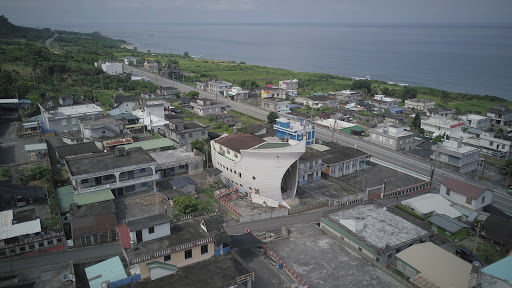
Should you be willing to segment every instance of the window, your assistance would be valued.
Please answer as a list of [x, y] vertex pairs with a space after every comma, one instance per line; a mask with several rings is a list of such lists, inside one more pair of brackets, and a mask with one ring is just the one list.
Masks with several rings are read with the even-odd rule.
[[451, 190], [448, 188], [447, 187], [446, 194], [447, 196], [451, 196], [450, 195]]
[[164, 258], [164, 262], [167, 262], [171, 260], [171, 255], [165, 255]]
[[192, 138], [193, 137], [193, 133], [189, 133], [188, 136], [190, 138]]
[[29, 249], [32, 249], [30, 250], [35, 249], [35, 245], [34, 244], [30, 244], [29, 247]]
[[466, 199], [466, 203], [471, 205], [472, 203], [472, 199], [468, 197]]
[[201, 131], [201, 135], [204, 136], [205, 135], [205, 131]]
[[63, 119], [62, 121], [61, 119], [61, 125], [63, 126], [67, 126], [67, 119]]
[[145, 168], [141, 168], [139, 171], [139, 173], [141, 173], [145, 172]]
[[204, 244], [206, 245], [202, 245], [201, 248], [201, 255], [209, 253], [208, 252], [208, 244]]
[[48, 240], [47, 243], [49, 245], [53, 245], [53, 243], [54, 245], [53, 240]]
[[393, 255], [392, 253], [391, 253], [387, 255], [387, 259], [392, 259]]
[[149, 226], [148, 231], [149, 234], [153, 234], [155, 232], [154, 227], [150, 227]]
[[185, 135], [183, 133], [180, 137], [181, 139], [185, 139]]
[[484, 203], [485, 201], [485, 196], [483, 196], [481, 200], [481, 203]]
[[189, 259], [192, 258], [192, 249], [189, 249], [184, 251], [185, 259]]
[[26, 249], [25, 246], [20, 246], [19, 248], [19, 252], [25, 252]]
[[254, 180], [256, 180], [256, 177], [254, 176], [251, 178]]
[[39, 249], [40, 248], [45, 246], [44, 242], [39, 242], [38, 245]]
[[56, 241], [58, 243], [60, 243], [64, 240], [61, 238], [57, 238]]
[[102, 131], [102, 134], [105, 134], [105, 131]]

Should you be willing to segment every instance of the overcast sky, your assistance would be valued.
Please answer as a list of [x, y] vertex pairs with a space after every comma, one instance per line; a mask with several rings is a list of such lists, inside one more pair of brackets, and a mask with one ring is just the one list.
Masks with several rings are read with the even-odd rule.
[[268, 22], [329, 22], [352, 23], [485, 23], [510, 23], [512, 14], [512, 0], [422, 0], [257, 0], [0, 0], [0, 14], [4, 14], [13, 24], [29, 26], [40, 26], [56, 24], [69, 24], [122, 22], [201, 22], [205, 23], [218, 22], [247, 22], [251, 23]]

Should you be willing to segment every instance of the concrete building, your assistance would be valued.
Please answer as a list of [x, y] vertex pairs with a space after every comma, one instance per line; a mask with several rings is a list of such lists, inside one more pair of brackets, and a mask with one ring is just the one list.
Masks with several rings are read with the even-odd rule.
[[243, 89], [239, 87], [233, 87], [230, 89], [224, 90], [224, 96], [229, 99], [235, 101], [241, 101], [246, 102], [248, 99], [249, 91]]
[[279, 88], [275, 87], [267, 87], [263, 89], [262, 89], [260, 93], [261, 93], [261, 98], [277, 98], [286, 99], [286, 92], [288, 92], [284, 89]]
[[416, 148], [417, 142], [415, 139], [415, 133], [405, 130], [405, 127], [398, 125], [385, 125], [370, 129], [370, 141], [381, 146], [397, 151], [408, 151]]
[[170, 182], [173, 186], [173, 189], [176, 189], [181, 191], [189, 195], [194, 194], [196, 193], [196, 189], [197, 183], [192, 179], [188, 177], [184, 176], [180, 176], [171, 180]]
[[336, 107], [337, 105], [338, 100], [330, 98], [330, 97], [323, 95], [314, 95], [304, 98], [304, 105], [308, 105], [313, 108], [328, 107]]
[[358, 103], [362, 101], [362, 96], [361, 92], [357, 91], [349, 90], [343, 90], [341, 91], [336, 91], [335, 96], [336, 94], [337, 99], [343, 101], [350, 103]]
[[188, 152], [183, 149], [177, 149], [175, 150], [169, 150], [158, 152], [154, 152], [150, 153], [151, 157], [156, 160], [157, 164], [155, 169], [158, 179], [163, 179], [168, 177], [177, 175], [182, 174], [192, 174], [200, 172], [203, 170], [205, 158], [203, 154], [197, 151], [192, 152]]
[[440, 191], [440, 195], [444, 197], [453, 203], [463, 206], [472, 210], [480, 210], [484, 207], [492, 203], [492, 199], [493, 195], [491, 190], [471, 184], [449, 177], [444, 177], [441, 182]]
[[158, 67], [159, 67], [158, 63], [155, 63], [150, 60], [146, 60], [143, 66], [145, 68], [143, 69], [149, 70], [149, 72], [153, 73], [157, 73], [158, 71]]
[[143, 108], [145, 116], [155, 116], [161, 119], [165, 119], [165, 109], [169, 107], [170, 103], [164, 100], [155, 100], [151, 101], [145, 101], [143, 105]]
[[124, 64], [127, 65], [137, 65], [137, 58], [136, 58], [132, 56], [126, 56], [124, 59]]
[[311, 183], [317, 181], [321, 179], [321, 174], [327, 165], [323, 164], [323, 159], [327, 156], [322, 154], [311, 151], [309, 148], [299, 159], [298, 184], [298, 185], [302, 185], [307, 183]]
[[512, 119], [512, 110], [505, 106], [497, 105], [493, 108], [488, 110], [487, 115], [487, 116], [491, 118], [491, 123], [496, 125], [500, 125], [507, 126], [509, 125]]
[[[159, 214], [147, 217], [130, 221], [126, 224], [122, 224], [117, 228], [121, 244], [124, 249], [123, 253], [127, 261], [131, 271], [141, 274], [142, 278], [149, 278], [153, 279], [163, 277], [156, 271], [152, 271], [155, 267], [154, 263], [171, 264], [178, 268], [206, 260], [214, 256], [215, 240], [215, 236], [220, 233], [219, 230], [210, 231], [206, 232], [204, 228], [201, 227], [202, 219], [193, 219], [181, 222], [171, 223], [171, 219], [165, 214]], [[171, 274], [176, 271], [166, 273]]]
[[66, 164], [73, 187], [76, 194], [85, 193], [108, 188], [117, 196], [139, 191], [154, 191], [156, 188], [156, 181], [158, 178], [156, 172], [157, 161], [150, 156], [148, 152], [139, 147], [127, 150], [122, 147], [118, 147], [115, 152], [111, 152], [73, 157], [65, 159]]
[[111, 99], [114, 104], [116, 109], [120, 111], [120, 113], [131, 113], [131, 112], [141, 108], [141, 102], [140, 97], [136, 96], [129, 96], [121, 94], [117, 94], [111, 97], [113, 98]]
[[65, 158], [68, 157], [78, 156], [82, 155], [98, 153], [104, 152], [98, 148], [94, 143], [90, 142], [85, 142], [77, 144], [70, 145], [66, 145], [55, 147], [56, 155], [59, 160], [61, 164], [65, 164]]
[[322, 172], [328, 176], [337, 178], [342, 176], [351, 174], [366, 168], [366, 162], [369, 155], [363, 151], [353, 148], [339, 145], [330, 141], [324, 145], [315, 144], [311, 146], [312, 150], [316, 150], [325, 157], [323, 159], [324, 168]]
[[469, 114], [465, 115], [459, 116], [459, 120], [464, 121], [465, 123], [465, 127], [474, 128], [480, 130], [485, 131], [489, 130], [491, 121], [491, 119], [492, 118], [474, 114]]
[[274, 127], [277, 137], [283, 139], [290, 139], [298, 141], [302, 141], [305, 134], [306, 138], [306, 145], [315, 144], [315, 127], [311, 125], [309, 119], [301, 119], [298, 121], [294, 121], [284, 118], [277, 118]]
[[413, 245], [421, 243], [428, 242], [430, 233], [411, 223], [375, 205], [360, 205], [329, 214], [327, 218], [322, 218], [320, 222], [320, 227], [329, 234], [340, 240], [346, 245], [365, 254], [368, 257], [383, 265], [395, 260], [395, 255]]
[[474, 171], [478, 169], [478, 164], [480, 160], [480, 149], [469, 146], [463, 145], [461, 140], [445, 140], [444, 142], [436, 144], [432, 148], [433, 152], [430, 158], [437, 161], [449, 164], [456, 171], [460, 173], [468, 173]]
[[156, 138], [158, 139], [153, 139], [149, 140], [141, 141], [136, 142], [119, 146], [119, 147], [123, 147], [128, 150], [128, 149], [132, 149], [137, 147], [141, 147], [144, 150], [151, 153], [152, 152], [158, 152], [167, 150], [174, 149], [174, 145], [172, 141], [170, 139], [166, 138]]
[[286, 112], [290, 110], [290, 102], [280, 98], [275, 98], [271, 97], [269, 98], [264, 98], [260, 100], [260, 108], [278, 113], [282, 111]]
[[104, 118], [89, 120], [80, 121], [80, 129], [85, 142], [94, 142], [99, 149], [104, 149], [103, 145], [103, 141], [112, 139], [121, 136], [123, 128], [119, 121], [109, 117]]
[[115, 207], [113, 201], [105, 201], [103, 202], [95, 203], [78, 207], [75, 205], [71, 205], [69, 212], [71, 229], [71, 235], [74, 246], [81, 246], [94, 245], [111, 242], [117, 240], [117, 235], [115, 231], [115, 227], [117, 224], [115, 213]]
[[462, 133], [462, 129], [465, 123], [460, 121], [450, 119], [445, 117], [437, 116], [433, 116], [429, 118], [421, 120], [421, 126], [424, 130], [432, 133], [434, 137], [438, 135], [442, 135], [445, 134], [451, 137], [457, 137]]
[[118, 75], [123, 73], [123, 68], [122, 63], [107, 62], [101, 64], [101, 67], [104, 72], [110, 75]]
[[45, 126], [49, 129], [53, 129], [58, 133], [73, 131], [80, 131], [80, 120], [87, 120], [104, 117], [104, 113], [103, 109], [94, 104], [87, 104], [73, 105], [74, 103], [72, 96], [63, 96], [59, 97], [52, 97], [38, 103]]
[[373, 99], [370, 100], [371, 104], [372, 104], [379, 108], [386, 109], [397, 107], [397, 102], [398, 104], [399, 99], [388, 97], [387, 97], [384, 95], [375, 95]]
[[485, 267], [481, 270], [482, 274], [481, 287], [484, 288], [512, 288], [512, 273], [510, 273], [510, 267], [512, 267], [512, 255], [510, 255], [500, 260]]
[[163, 98], [176, 99], [175, 94], [180, 92], [179, 91], [177, 88], [170, 86], [159, 86], [157, 89], [157, 94], [158, 94]]
[[397, 259], [396, 269], [406, 275], [412, 283], [418, 287], [437, 287], [441, 288], [464, 287], [474, 287], [469, 284], [472, 265], [468, 263], [433, 243], [428, 242], [415, 245], [404, 250], [396, 255]]
[[211, 93], [218, 95], [224, 95], [224, 91], [225, 91], [231, 88], [232, 84], [233, 83], [217, 80], [212, 80], [207, 83], [203, 89]]
[[479, 147], [481, 147], [483, 151], [482, 152], [486, 154], [494, 156], [498, 158], [506, 160], [512, 158], [512, 143], [510, 140], [512, 137], [505, 136], [500, 138], [495, 137], [495, 132], [483, 132], [479, 138]]
[[463, 215], [451, 206], [453, 204], [445, 198], [439, 194], [428, 193], [412, 198], [401, 201], [401, 204], [418, 214], [427, 217], [437, 214], [443, 214], [448, 216], [454, 219], [458, 218]]
[[430, 100], [426, 99], [415, 98], [413, 99], [409, 99], [405, 100], [405, 106], [406, 108], [410, 108], [415, 110], [426, 111], [429, 109], [435, 108], [435, 101]]
[[291, 94], [297, 94], [297, 92], [299, 81], [296, 79], [292, 79], [294, 80], [285, 80], [279, 81], [279, 88], [286, 90], [286, 92], [290, 93]]
[[448, 119], [452, 119], [455, 112], [455, 110], [443, 108], [444, 107], [440, 107], [436, 108], [433, 108], [427, 109], [427, 115], [431, 117], [439, 117]]
[[218, 102], [205, 98], [198, 98], [194, 101], [191, 101], [190, 104], [192, 107], [193, 111], [201, 116], [205, 116], [223, 113], [229, 111], [229, 106], [223, 103]]
[[233, 134], [229, 135], [224, 135], [210, 142], [212, 154], [212, 162], [214, 167], [222, 171], [221, 181], [228, 186], [237, 187], [242, 192], [249, 193], [253, 202], [261, 204], [266, 203], [267, 206], [277, 207], [280, 204], [287, 206], [282, 197], [283, 192], [288, 193], [294, 197], [297, 188], [298, 160], [305, 151], [306, 141], [299, 142], [291, 140], [288, 142], [266, 142], [262, 139], [256, 136], [244, 134]]
[[193, 141], [198, 140], [202, 140], [208, 138], [208, 127], [199, 123], [194, 121], [184, 122], [183, 119], [172, 119], [169, 123], [166, 130], [166, 137], [170, 139], [175, 143], [177, 147], [181, 148], [185, 148], [190, 150], [190, 145]]

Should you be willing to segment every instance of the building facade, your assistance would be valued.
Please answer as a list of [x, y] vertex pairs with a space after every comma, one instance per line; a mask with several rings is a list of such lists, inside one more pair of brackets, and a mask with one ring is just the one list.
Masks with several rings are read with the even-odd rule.
[[170, 139], [175, 143], [177, 147], [182, 148], [186, 148], [190, 150], [190, 145], [193, 141], [198, 140], [202, 140], [208, 138], [208, 127], [197, 122], [193, 121], [188, 122], [184, 122], [183, 119], [172, 119], [169, 124], [166, 130], [166, 137]]
[[426, 131], [431, 132], [433, 137], [445, 134], [451, 137], [456, 137], [462, 133], [462, 129], [465, 123], [460, 121], [458, 121], [443, 117], [439, 116], [433, 116], [429, 118], [421, 120], [421, 127]]
[[429, 109], [435, 108], [435, 101], [424, 99], [415, 98], [413, 99], [409, 99], [405, 100], [405, 106], [406, 108], [410, 108], [415, 110], [426, 111]]
[[444, 197], [450, 201], [457, 204], [468, 208], [472, 210], [479, 210], [488, 205], [492, 203], [492, 191], [485, 188], [474, 185], [449, 177], [445, 177], [441, 182], [440, 191], [440, 195]]
[[474, 128], [480, 130], [485, 131], [489, 130], [491, 121], [491, 118], [474, 114], [469, 114], [465, 115], [459, 116], [459, 120], [464, 121], [466, 127]]
[[432, 147], [433, 153], [430, 158], [440, 162], [446, 163], [454, 167], [455, 171], [462, 173], [468, 173], [474, 171], [478, 169], [478, 164], [480, 160], [480, 153], [479, 149], [469, 146], [463, 145], [461, 140], [447, 140], [442, 143], [440, 143]]
[[223, 113], [229, 111], [229, 106], [223, 103], [218, 102], [210, 100], [206, 98], [199, 98], [194, 102], [189, 102], [192, 107], [193, 111], [201, 116], [205, 116]]
[[224, 96], [229, 99], [235, 101], [241, 101], [246, 102], [248, 99], [249, 91], [243, 89], [239, 87], [231, 87], [233, 88], [224, 90]]
[[487, 115], [487, 116], [491, 118], [491, 123], [496, 125], [500, 125], [507, 126], [509, 125], [512, 119], [512, 110], [508, 109], [508, 107], [500, 106], [501, 105], [497, 105], [493, 108], [488, 110]]
[[306, 145], [315, 144], [315, 127], [311, 125], [309, 120], [307, 119], [300, 118], [299, 121], [295, 121], [289, 120], [285, 118], [277, 118], [274, 127], [277, 137], [283, 139], [290, 139], [298, 141], [302, 141], [306, 134]]
[[74, 101], [73, 98], [56, 97], [47, 100], [38, 104], [45, 124], [48, 129], [54, 129], [58, 133], [73, 131], [80, 131], [80, 120], [87, 120], [104, 117], [104, 110], [95, 104], [89, 104], [73, 105]]
[[283, 111], [289, 110], [290, 108], [290, 102], [280, 98], [274, 98], [270, 97], [272, 98], [262, 98], [260, 101], [260, 108], [278, 113], [278, 112]]
[[417, 144], [414, 133], [406, 130], [403, 126], [395, 125], [388, 125], [390, 126], [379, 127], [370, 129], [370, 141], [381, 146], [397, 151], [407, 151], [411, 150], [415, 148]]
[[335, 94], [338, 100], [339, 100], [352, 103], [359, 103], [361, 100], [362, 102], [362, 96], [361, 92], [357, 91], [349, 90], [343, 90], [341, 91], [337, 91]]
[[214, 80], [208, 82], [205, 88], [205, 90], [211, 93], [218, 95], [224, 95], [224, 91], [225, 91], [231, 88], [232, 84], [233, 83], [218, 80]]
[[291, 94], [297, 94], [297, 92], [299, 81], [296, 79], [292, 79], [294, 80], [285, 80], [279, 81], [279, 88], [286, 90], [286, 92], [290, 93]]

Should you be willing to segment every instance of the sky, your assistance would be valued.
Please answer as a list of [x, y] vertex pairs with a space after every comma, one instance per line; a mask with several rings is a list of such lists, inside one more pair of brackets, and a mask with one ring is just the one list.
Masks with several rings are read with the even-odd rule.
[[428, 23], [512, 23], [512, 0], [422, 0], [264, 0], [0, 0], [0, 14], [5, 15], [13, 24], [36, 27], [49, 27], [53, 24], [116, 23], [227, 23], [304, 22], [355, 23], [359, 24]]

